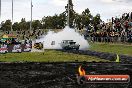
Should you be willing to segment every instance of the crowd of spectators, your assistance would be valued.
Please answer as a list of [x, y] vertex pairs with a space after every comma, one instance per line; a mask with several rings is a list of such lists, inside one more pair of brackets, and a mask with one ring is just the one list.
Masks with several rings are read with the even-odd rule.
[[92, 41], [103, 42], [128, 42], [132, 43], [132, 12], [130, 13], [125, 13], [121, 15], [123, 16], [119, 17], [115, 17], [115, 18], [113, 17], [105, 23], [106, 22], [102, 22], [98, 25], [97, 25], [96, 29], [94, 26], [92, 32], [88, 33], [89, 35], [90, 33], [89, 37], [90, 37]]

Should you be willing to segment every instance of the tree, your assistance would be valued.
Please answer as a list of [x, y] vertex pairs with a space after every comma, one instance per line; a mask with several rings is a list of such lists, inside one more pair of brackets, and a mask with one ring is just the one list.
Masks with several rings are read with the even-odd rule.
[[61, 13], [58, 18], [59, 22], [58, 20], [59, 26], [59, 28], [62, 29], [66, 26], [66, 15], [63, 13]]
[[20, 31], [20, 27], [18, 22], [15, 22], [13, 25], [13, 30], [15, 31], [17, 31], [15, 30]]
[[30, 26], [29, 23], [28, 25], [25, 19], [26, 18], [22, 18], [20, 24], [19, 22], [20, 30], [28, 30]]
[[45, 20], [46, 22], [46, 17], [44, 16], [41, 21], [42, 27], [44, 29], [46, 29]]
[[53, 16], [51, 16], [43, 17], [41, 22], [42, 26], [42, 28], [47, 29], [63, 29], [66, 25], [66, 17], [65, 13], [62, 13], [58, 15], [56, 14]]
[[45, 23], [44, 25], [46, 29], [53, 29], [54, 28], [53, 25], [53, 20], [52, 16], [47, 16], [46, 18], [45, 16], [44, 22], [45, 20], [44, 24]]
[[95, 31], [99, 30], [98, 29], [98, 25], [99, 25], [101, 21], [100, 14], [98, 14], [94, 17], [93, 18], [92, 23], [93, 23]]
[[79, 29], [83, 28], [82, 27], [82, 15], [76, 14], [75, 19], [75, 23], [74, 23], [76, 28]]
[[2, 25], [1, 29], [4, 31], [10, 31], [11, 29], [11, 20], [6, 20], [6, 21], [2, 23]]
[[32, 26], [34, 30], [39, 29], [41, 29], [42, 24], [41, 23], [39, 20], [35, 20], [32, 22]]
[[89, 9], [87, 8], [88, 9], [84, 9], [86, 10], [82, 12], [82, 23], [85, 28], [88, 27], [89, 23], [90, 25], [90, 20], [92, 17], [92, 16]]
[[98, 14], [94, 17], [93, 18], [93, 24], [96, 25], [100, 24], [101, 20], [100, 14]]
[[55, 14], [52, 18], [52, 25], [54, 29], [58, 29], [59, 27], [59, 19], [57, 18], [59, 18], [57, 14]]

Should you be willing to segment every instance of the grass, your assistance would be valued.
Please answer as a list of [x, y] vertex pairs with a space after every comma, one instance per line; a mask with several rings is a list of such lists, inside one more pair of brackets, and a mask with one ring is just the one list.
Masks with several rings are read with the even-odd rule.
[[108, 43], [90, 43], [91, 47], [90, 45], [90, 50], [98, 51], [103, 52], [107, 52], [111, 53], [120, 54], [132, 56], [132, 45], [118, 44], [114, 44], [110, 43], [112, 44]]
[[46, 50], [44, 54], [44, 56], [42, 52], [41, 53], [39, 52], [31, 52], [31, 53], [29, 52], [25, 53], [27, 52], [21, 53], [14, 53], [0, 54], [0, 61], [5, 62], [26, 62], [24, 61], [31, 62], [75, 62], [73, 61], [78, 60], [80, 62], [85, 61], [90, 62], [94, 62], [92, 61], [98, 62], [103, 61], [101, 62], [105, 62], [108, 60], [104, 60], [97, 58], [85, 55], [71, 54], [58, 51], [52, 50]]

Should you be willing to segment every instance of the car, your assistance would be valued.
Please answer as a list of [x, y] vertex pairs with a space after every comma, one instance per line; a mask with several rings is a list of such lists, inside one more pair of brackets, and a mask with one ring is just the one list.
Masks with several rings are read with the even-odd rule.
[[35, 43], [33, 47], [36, 49], [40, 50], [43, 49], [43, 45], [40, 41], [39, 43]]
[[32, 44], [26, 44], [24, 48], [24, 52], [30, 52], [32, 48], [31, 45]]
[[79, 50], [80, 45], [79, 44], [75, 44], [77, 43], [72, 40], [62, 40], [62, 42], [60, 44], [62, 48], [62, 49], [67, 50], [71, 50], [76, 49], [74, 50]]
[[14, 45], [12, 52], [15, 53], [21, 53], [22, 51], [21, 44], [16, 44], [18, 45]]
[[4, 53], [2, 54], [8, 53], [8, 50], [7, 45], [3, 44], [5, 45], [1, 45], [0, 48], [0, 53]]

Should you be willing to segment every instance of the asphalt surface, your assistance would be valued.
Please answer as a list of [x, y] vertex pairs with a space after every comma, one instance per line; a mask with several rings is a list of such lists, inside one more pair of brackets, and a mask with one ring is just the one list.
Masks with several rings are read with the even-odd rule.
[[128, 82], [130, 83], [122, 84], [94, 84], [78, 85], [76, 76], [78, 73], [78, 69], [82, 64], [82, 66], [85, 70], [87, 74], [96, 74], [96, 75], [100, 74], [107, 75], [105, 74], [120, 75], [130, 75], [130, 76], [132, 80], [132, 64], [128, 64], [110, 63], [85, 63], [87, 62], [79, 63], [66, 63], [62, 62], [58, 63], [20, 63], [2, 63], [1, 61], [0, 66], [0, 88], [132, 88], [132, 81]]

